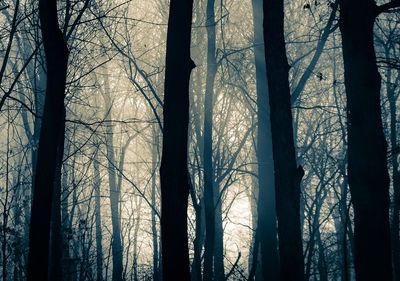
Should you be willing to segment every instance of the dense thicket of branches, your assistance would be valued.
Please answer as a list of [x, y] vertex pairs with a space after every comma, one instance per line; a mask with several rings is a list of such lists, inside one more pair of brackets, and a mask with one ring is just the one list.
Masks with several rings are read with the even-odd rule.
[[0, 276], [3, 281], [42, 280], [76, 281], [81, 280], [179, 280], [210, 281], [241, 280], [305, 281], [320, 280], [392, 281], [400, 279], [400, 172], [399, 167], [400, 1], [319, 0], [315, 1], [235, 0], [155, 0], [123, 1], [101, 0], [1, 0], [0, 8]]

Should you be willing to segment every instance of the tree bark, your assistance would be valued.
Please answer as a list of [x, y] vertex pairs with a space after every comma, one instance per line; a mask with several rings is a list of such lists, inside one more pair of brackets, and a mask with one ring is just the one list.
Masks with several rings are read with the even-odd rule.
[[59, 142], [57, 141], [60, 136], [64, 137], [63, 132], [65, 120], [65, 111], [64, 100], [67, 70], [68, 58], [69, 52], [58, 24], [56, 0], [39, 0], [39, 16], [41, 24], [42, 37], [46, 59], [46, 64], [47, 78], [45, 104], [39, 141], [39, 147], [35, 178], [33, 190], [33, 200], [31, 210], [30, 237], [27, 275], [27, 280], [48, 280], [48, 270], [50, 227], [50, 223], [54, 183], [56, 168], [61, 163], [57, 163], [58, 157]]
[[279, 280], [279, 263], [277, 233], [275, 194], [274, 169], [271, 129], [269, 98], [267, 77], [267, 73], [264, 56], [263, 33], [262, 23], [263, 19], [262, 10], [263, 4], [262, 0], [252, 0], [253, 14], [254, 38], [254, 50], [256, 73], [257, 107], [258, 106], [257, 116], [258, 120], [257, 143], [258, 183], [259, 190], [257, 206], [258, 214], [258, 235], [260, 243], [261, 257], [261, 265], [262, 275], [265, 280], [275, 281]]
[[160, 170], [161, 188], [161, 206], [162, 268], [164, 281], [181, 280], [190, 280], [190, 267], [188, 249], [187, 214], [189, 187], [189, 182], [187, 162], [188, 153], [187, 149], [189, 114], [189, 84], [191, 71], [195, 66], [190, 56], [191, 29], [193, 0], [171, 0], [167, 36], [166, 64], [164, 102], [164, 126], [162, 158]]
[[281, 280], [290, 281], [301, 281], [304, 277], [304, 265], [300, 223], [300, 186], [302, 177], [304, 172], [301, 166], [297, 167], [293, 131], [293, 124], [290, 100], [290, 91], [288, 79], [289, 66], [287, 61], [284, 34], [284, 0], [263, 0], [264, 19], [263, 23], [264, 29], [264, 36], [265, 56], [269, 96], [271, 127], [275, 176], [276, 198], [276, 206], [278, 222], [279, 247], [280, 265], [280, 276]]
[[342, 38], [345, 83], [347, 102], [348, 134], [348, 178], [354, 211], [354, 232], [355, 254], [354, 261], [357, 281], [372, 280], [378, 280], [387, 281], [392, 280], [392, 267], [389, 220], [389, 176], [387, 168], [386, 142], [382, 127], [380, 98], [381, 78], [378, 72], [374, 48], [373, 29], [377, 11], [375, 2], [371, 0], [361, 2], [356, 0], [341, 0], [340, 27]]

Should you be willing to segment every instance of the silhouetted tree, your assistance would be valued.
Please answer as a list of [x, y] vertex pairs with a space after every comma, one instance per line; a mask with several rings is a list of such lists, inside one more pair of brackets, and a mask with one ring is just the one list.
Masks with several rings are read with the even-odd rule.
[[56, 1], [52, 0], [39, 0], [39, 16], [41, 25], [42, 37], [46, 59], [46, 65], [47, 79], [45, 103], [39, 142], [36, 171], [33, 190], [33, 199], [31, 211], [29, 250], [27, 276], [28, 280], [48, 280], [48, 267], [50, 223], [53, 193], [53, 189], [55, 178], [56, 168], [61, 166], [59, 154], [63, 147], [59, 147], [60, 138], [64, 138], [65, 118], [65, 111], [64, 102], [68, 57], [69, 52], [58, 24], [57, 8]]
[[275, 176], [276, 196], [276, 204], [278, 223], [279, 249], [280, 265], [280, 276], [281, 280], [290, 281], [301, 281], [304, 277], [304, 265], [300, 221], [300, 186], [302, 177], [304, 172], [301, 166], [297, 167], [293, 133], [293, 125], [290, 98], [290, 90], [288, 78], [289, 67], [286, 54], [284, 31], [284, 0], [263, 0], [264, 19], [263, 23], [264, 29], [264, 41], [270, 108], [271, 127]]
[[387, 166], [387, 145], [383, 131], [380, 100], [381, 78], [376, 63], [376, 56], [374, 48], [374, 35], [373, 31], [376, 16], [388, 9], [400, 4], [397, 0], [385, 5], [377, 7], [374, 0], [370, 0], [361, 2], [356, 0], [340, 0], [340, 28], [342, 39], [345, 84], [347, 101], [348, 135], [348, 178], [354, 211], [354, 233], [355, 253], [354, 262], [357, 281], [372, 280], [378, 280], [387, 281], [392, 280], [392, 264], [390, 240], [389, 213], [389, 176]]
[[274, 167], [271, 130], [270, 112], [267, 76], [265, 61], [263, 38], [263, 30], [262, 26], [263, 18], [262, 10], [263, 4], [262, 0], [252, 0], [253, 16], [254, 40], [254, 53], [256, 72], [257, 110], [258, 123], [257, 140], [258, 182], [259, 189], [258, 194], [258, 206], [257, 211], [258, 215], [257, 228], [257, 235], [261, 248], [261, 268], [265, 280], [279, 280], [279, 263], [277, 233], [277, 226], [275, 196]]
[[162, 158], [160, 170], [161, 188], [161, 228], [162, 264], [163, 280], [167, 281], [174, 280], [190, 280], [190, 268], [188, 252], [187, 215], [189, 188], [189, 179], [187, 163], [187, 148], [189, 113], [189, 84], [191, 71], [195, 66], [190, 56], [191, 29], [193, 0], [171, 0], [168, 24], [164, 102], [164, 122]]

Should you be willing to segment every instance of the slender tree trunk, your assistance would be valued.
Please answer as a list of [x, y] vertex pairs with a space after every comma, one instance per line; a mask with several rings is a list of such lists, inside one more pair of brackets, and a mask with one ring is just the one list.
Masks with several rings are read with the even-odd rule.
[[190, 56], [190, 46], [193, 0], [171, 0], [167, 36], [166, 66], [164, 100], [164, 126], [162, 158], [160, 170], [161, 188], [161, 226], [162, 268], [164, 281], [190, 280], [190, 268], [188, 248], [187, 215], [189, 188], [189, 180], [187, 162], [188, 153], [187, 148], [189, 116], [189, 89], [190, 73], [195, 66]]
[[265, 52], [263, 42], [263, 32], [262, 23], [263, 19], [262, 10], [263, 4], [262, 0], [252, 0], [253, 12], [254, 40], [255, 47], [254, 49], [256, 72], [256, 83], [258, 112], [257, 151], [259, 191], [258, 198], [258, 217], [259, 237], [261, 252], [261, 261], [262, 273], [264, 280], [279, 281], [279, 263], [277, 233], [277, 229], [275, 195], [274, 168], [271, 129], [270, 111], [266, 65], [264, 56]]
[[138, 203], [137, 204], [138, 213], [137, 216], [135, 220], [134, 231], [134, 243], [133, 260], [134, 280], [137, 281], [139, 280], [138, 269], [138, 236], [140, 223], [141, 217], [141, 207], [143, 198], [141, 196]]
[[[120, 190], [119, 185], [117, 185], [116, 165], [118, 165], [115, 159], [113, 136], [113, 124], [110, 122], [106, 127], [106, 136], [105, 136], [108, 167], [107, 172], [108, 170], [111, 215], [112, 231], [112, 260], [113, 264], [112, 271], [112, 281], [123, 281], [123, 261], [122, 257], [123, 253], [121, 237], [120, 205], [119, 203], [120, 197]], [[105, 70], [106, 74], [104, 77], [104, 91], [103, 95], [107, 117], [108, 119], [112, 119], [112, 102], [110, 96], [110, 90], [107, 71]]]
[[34, 184], [33, 199], [31, 210], [30, 237], [28, 263], [28, 273], [27, 280], [48, 280], [48, 269], [50, 225], [53, 191], [56, 168], [59, 164], [56, 162], [60, 159], [57, 152], [59, 145], [58, 139], [62, 133], [65, 121], [65, 114], [64, 99], [67, 69], [68, 59], [68, 50], [58, 24], [56, 0], [39, 0], [39, 16], [41, 24], [42, 37], [46, 58], [47, 81], [45, 102], [39, 144], [37, 164]]
[[378, 72], [374, 48], [373, 29], [376, 14], [377, 14], [375, 1], [371, 0], [361, 2], [354, 0], [341, 0], [340, 28], [342, 36], [342, 44], [344, 64], [344, 72], [347, 101], [348, 135], [348, 177], [354, 212], [354, 232], [355, 254], [354, 260], [357, 281], [371, 280], [392, 281], [392, 276], [389, 216], [389, 176], [387, 168], [386, 142], [382, 127], [380, 98], [381, 78]]
[[213, 266], [215, 235], [215, 227], [214, 184], [213, 157], [213, 106], [214, 86], [215, 76], [217, 71], [217, 67], [215, 55], [215, 46], [216, 42], [215, 29], [215, 14], [214, 10], [215, 0], [207, 0], [206, 17], [207, 43], [207, 64], [206, 87], [204, 109], [204, 148], [203, 152], [204, 164], [204, 191], [205, 213], [206, 228], [204, 260], [204, 281], [212, 281], [214, 277]]
[[293, 124], [290, 101], [290, 91], [288, 79], [289, 66], [287, 61], [284, 34], [284, 0], [263, 0], [264, 19], [263, 23], [264, 29], [264, 41], [270, 108], [271, 127], [275, 176], [276, 196], [276, 204], [278, 223], [280, 270], [280, 276], [281, 280], [290, 281], [301, 281], [304, 277], [304, 265], [300, 221], [300, 186], [302, 177], [304, 172], [301, 166], [297, 167], [293, 133]]
[[101, 217], [101, 190], [100, 171], [98, 155], [98, 151], [101, 147], [97, 147], [94, 155], [93, 166], [94, 185], [95, 197], [95, 215], [96, 249], [96, 281], [103, 281], [103, 253], [102, 240]]

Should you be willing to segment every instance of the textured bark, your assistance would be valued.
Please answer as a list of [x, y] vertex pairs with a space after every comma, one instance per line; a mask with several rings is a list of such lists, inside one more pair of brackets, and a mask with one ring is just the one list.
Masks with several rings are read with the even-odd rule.
[[33, 200], [31, 210], [30, 237], [27, 275], [27, 280], [48, 280], [48, 269], [50, 225], [53, 191], [56, 167], [61, 164], [56, 161], [60, 159], [57, 152], [59, 148], [58, 139], [62, 133], [65, 121], [65, 113], [64, 100], [68, 58], [69, 53], [60, 29], [58, 25], [56, 0], [39, 0], [39, 16], [41, 24], [42, 37], [46, 59], [46, 63], [47, 79], [45, 103], [39, 142], [38, 156], [33, 191]]
[[381, 78], [377, 69], [373, 38], [373, 28], [377, 11], [375, 2], [371, 0], [364, 1], [352, 0], [341, 0], [340, 28], [342, 36], [342, 44], [344, 64], [344, 72], [347, 103], [348, 133], [348, 178], [354, 211], [354, 241], [355, 253], [354, 262], [357, 281], [376, 280], [388, 281], [392, 279], [391, 253], [389, 219], [389, 176], [387, 168], [386, 144], [381, 117], [380, 98]]
[[258, 186], [259, 190], [257, 206], [258, 218], [258, 235], [260, 243], [261, 255], [261, 269], [264, 280], [276, 281], [279, 280], [279, 263], [277, 233], [275, 194], [274, 169], [271, 129], [269, 98], [267, 82], [267, 72], [265, 63], [263, 39], [263, 32], [262, 23], [263, 19], [262, 10], [263, 4], [262, 0], [252, 0], [253, 12], [254, 40], [255, 47], [254, 49], [256, 72], [256, 82], [258, 113], [257, 150], [258, 174]]
[[203, 151], [204, 167], [204, 194], [206, 231], [204, 253], [204, 274], [203, 279], [206, 281], [212, 281], [214, 277], [213, 267], [214, 255], [215, 233], [215, 218], [214, 189], [214, 180], [213, 155], [213, 108], [214, 86], [215, 77], [217, 70], [217, 65], [215, 55], [215, 46], [216, 42], [215, 29], [215, 14], [214, 10], [215, 0], [208, 0], [207, 3], [206, 13], [207, 47], [207, 64], [206, 85], [204, 109], [204, 147]]
[[193, 0], [171, 0], [167, 36], [166, 66], [164, 100], [164, 126], [162, 158], [160, 170], [161, 188], [161, 205], [162, 269], [164, 281], [190, 280], [190, 269], [188, 249], [187, 214], [189, 187], [189, 180], [187, 162], [188, 153], [187, 149], [189, 114], [189, 88], [190, 74], [195, 65], [190, 56], [190, 46]]
[[284, 19], [283, 0], [263, 0], [264, 19], [263, 23], [264, 29], [264, 40], [268, 87], [269, 92], [270, 112], [275, 177], [276, 197], [276, 204], [278, 223], [280, 270], [280, 276], [281, 280], [290, 281], [301, 281], [304, 277], [304, 266], [300, 222], [300, 185], [304, 170], [300, 167], [296, 167], [296, 158], [293, 133], [293, 120], [291, 112], [290, 95], [290, 91], [288, 77], [289, 66], [287, 61], [284, 34]]

